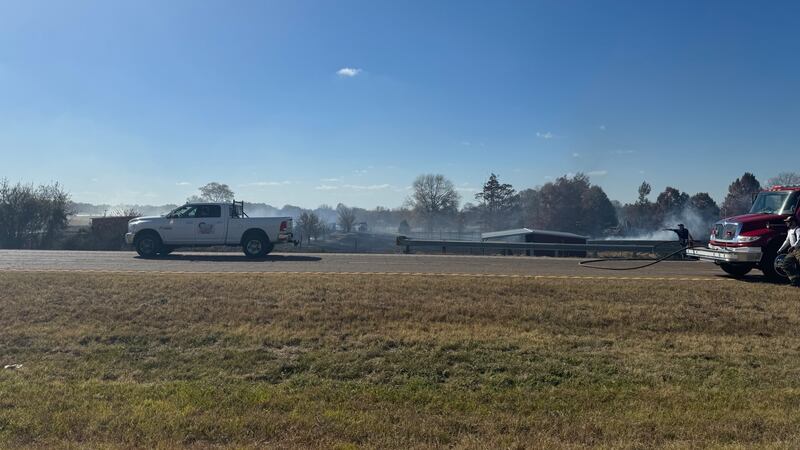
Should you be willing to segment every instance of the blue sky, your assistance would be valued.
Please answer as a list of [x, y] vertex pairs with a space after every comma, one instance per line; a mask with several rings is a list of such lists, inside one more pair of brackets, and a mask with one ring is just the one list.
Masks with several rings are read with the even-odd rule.
[[707, 190], [720, 202], [730, 182], [747, 170], [763, 180], [781, 171], [798, 170], [800, 105], [800, 2], [640, 1], [304, 1], [0, 1], [0, 176], [14, 181], [61, 182], [77, 201], [152, 204], [182, 201], [208, 180], [231, 184], [239, 198], [279, 205], [289, 203], [307, 207], [340, 202], [364, 207], [401, 205], [416, 174], [443, 173], [454, 181], [467, 201], [492, 171], [518, 188], [538, 186], [562, 174], [584, 171], [614, 199], [631, 202], [642, 179], [659, 191], [669, 184], [691, 193]]

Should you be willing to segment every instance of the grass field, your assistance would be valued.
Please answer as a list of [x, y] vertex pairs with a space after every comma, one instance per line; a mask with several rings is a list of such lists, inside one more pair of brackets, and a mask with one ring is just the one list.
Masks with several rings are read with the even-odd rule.
[[791, 287], [733, 282], [558, 280], [360, 275], [145, 275], [0, 273], [0, 364], [23, 363], [20, 369], [0, 369], [0, 447], [246, 447], [405, 448], [443, 446], [468, 447], [615, 447], [620, 448], [714, 446], [796, 448], [800, 445], [800, 293]]

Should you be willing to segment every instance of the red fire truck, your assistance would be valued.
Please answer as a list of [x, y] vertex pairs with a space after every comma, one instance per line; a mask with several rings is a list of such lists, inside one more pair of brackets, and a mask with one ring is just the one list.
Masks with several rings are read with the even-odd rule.
[[714, 262], [720, 266], [723, 271], [735, 277], [741, 277], [756, 268], [762, 271], [766, 277], [774, 281], [785, 280], [785, 275], [780, 267], [784, 255], [778, 255], [777, 251], [785, 240], [787, 229], [784, 219], [790, 215], [797, 214], [798, 199], [800, 199], [800, 186], [792, 186], [775, 186], [759, 193], [755, 199], [749, 213], [724, 219], [714, 224], [711, 231], [708, 247], [688, 249], [687, 255]]

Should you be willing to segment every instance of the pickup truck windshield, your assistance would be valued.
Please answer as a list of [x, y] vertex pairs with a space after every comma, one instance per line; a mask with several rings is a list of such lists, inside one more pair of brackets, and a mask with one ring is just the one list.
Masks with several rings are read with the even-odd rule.
[[798, 196], [798, 192], [763, 192], [759, 193], [750, 210], [750, 214], [759, 214], [763, 213], [772, 214], [788, 214], [793, 212]]

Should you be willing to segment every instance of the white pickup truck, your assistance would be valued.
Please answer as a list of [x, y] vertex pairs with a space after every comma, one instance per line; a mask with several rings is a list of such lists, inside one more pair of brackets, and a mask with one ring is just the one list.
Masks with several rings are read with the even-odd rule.
[[188, 203], [163, 216], [140, 217], [130, 220], [125, 238], [126, 242], [133, 245], [140, 256], [149, 258], [168, 254], [177, 247], [220, 246], [241, 246], [247, 257], [256, 258], [265, 256], [273, 250], [275, 244], [296, 243], [292, 238], [292, 217], [249, 218], [245, 213], [243, 202], [230, 203]]

